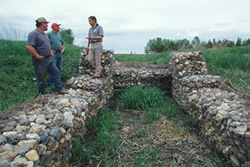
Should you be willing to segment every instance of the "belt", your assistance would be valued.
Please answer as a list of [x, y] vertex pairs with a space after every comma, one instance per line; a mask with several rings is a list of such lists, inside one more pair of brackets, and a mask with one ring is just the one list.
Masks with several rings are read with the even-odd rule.
[[48, 58], [52, 56], [50, 55], [48, 56], [43, 56], [44, 58]]
[[55, 50], [55, 53], [61, 53], [61, 50]]
[[100, 42], [102, 41], [97, 41], [95, 42], [90, 42], [91, 44]]

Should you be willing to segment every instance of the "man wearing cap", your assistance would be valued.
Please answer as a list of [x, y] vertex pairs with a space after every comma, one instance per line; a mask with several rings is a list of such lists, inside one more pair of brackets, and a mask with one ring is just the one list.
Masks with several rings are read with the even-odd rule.
[[39, 93], [42, 94], [46, 94], [46, 88], [44, 80], [45, 76], [48, 71], [51, 75], [55, 76], [55, 83], [56, 93], [61, 94], [62, 94], [66, 93], [62, 91], [62, 86], [60, 73], [58, 69], [54, 63], [52, 58], [51, 51], [50, 42], [47, 36], [44, 32], [47, 31], [48, 25], [49, 22], [43, 17], [39, 17], [36, 21], [36, 29], [29, 33], [26, 45], [27, 50], [32, 54], [32, 62], [34, 66], [38, 89]]
[[90, 30], [89, 28], [88, 38], [87, 36], [88, 42], [88, 46], [85, 48], [88, 52], [88, 60], [91, 65], [95, 68], [95, 74], [91, 77], [94, 79], [101, 77], [104, 73], [104, 69], [101, 65], [101, 60], [102, 50], [103, 48], [102, 41], [104, 34], [102, 26], [99, 25], [95, 16], [90, 16], [88, 19], [89, 23], [91, 26]]
[[[60, 30], [60, 26], [61, 24], [54, 23], [51, 25], [52, 31], [48, 33], [47, 34], [47, 35], [50, 41], [51, 49], [52, 49], [51, 52], [53, 56], [53, 60], [60, 72], [60, 76], [61, 75], [62, 67], [62, 61], [63, 59], [62, 55], [64, 52], [64, 50], [65, 46], [64, 41], [59, 32]], [[54, 76], [50, 75], [49, 76], [49, 84], [50, 86], [54, 85]]]

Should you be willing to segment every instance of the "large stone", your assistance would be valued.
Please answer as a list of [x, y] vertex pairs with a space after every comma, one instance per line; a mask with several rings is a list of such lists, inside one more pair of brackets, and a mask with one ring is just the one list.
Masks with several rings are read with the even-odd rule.
[[18, 156], [20, 157], [16, 157], [14, 160], [14, 161], [11, 162], [11, 165], [14, 166], [26, 166], [24, 165], [28, 162], [26, 158], [22, 157]]
[[39, 157], [36, 151], [37, 150], [33, 150], [29, 151], [29, 152], [25, 154], [25, 156], [29, 161], [33, 161], [34, 162], [40, 159], [39, 158]]
[[240, 162], [239, 161], [235, 156], [231, 155], [230, 158], [231, 161], [233, 162], [231, 163], [238, 167], [240, 166]]
[[23, 146], [28, 146], [29, 148], [33, 148], [37, 141], [38, 140], [34, 140], [32, 139], [30, 140], [24, 140], [19, 142], [18, 145], [18, 146], [22, 147]]
[[52, 136], [57, 140], [58, 140], [62, 137], [61, 136], [60, 128], [57, 126], [55, 127], [51, 130], [50, 135]]
[[64, 115], [65, 121], [71, 126], [73, 126], [73, 122], [74, 116], [73, 117], [72, 112], [65, 112]]
[[9, 132], [3, 132], [3, 136], [11, 138], [15, 137], [13, 138], [15, 138], [17, 134], [17, 132], [13, 131]]
[[245, 125], [241, 125], [243, 126], [239, 126], [233, 131], [237, 134], [243, 136], [247, 131], [247, 126]]
[[32, 133], [37, 133], [42, 132], [45, 128], [45, 126], [43, 125], [41, 125], [33, 123], [30, 125], [33, 127], [31, 127], [29, 132]]
[[23, 146], [17, 147], [15, 150], [16, 153], [20, 155], [22, 155], [26, 153], [30, 150], [30, 147], [25, 145]]

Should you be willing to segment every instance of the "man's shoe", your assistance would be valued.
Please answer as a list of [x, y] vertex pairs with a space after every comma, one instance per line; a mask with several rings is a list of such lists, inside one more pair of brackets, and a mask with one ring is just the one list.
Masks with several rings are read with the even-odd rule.
[[100, 78], [98, 76], [94, 75], [92, 77], [93, 79]]
[[104, 73], [105, 69], [103, 68], [102, 68], [100, 73], [100, 77], [104, 75]]
[[60, 90], [62, 91], [55, 91], [55, 94], [59, 94], [64, 95], [62, 94], [67, 94], [67, 92]]

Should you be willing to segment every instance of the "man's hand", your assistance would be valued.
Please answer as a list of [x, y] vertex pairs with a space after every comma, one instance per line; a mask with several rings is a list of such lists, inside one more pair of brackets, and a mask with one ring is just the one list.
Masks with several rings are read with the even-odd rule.
[[42, 60], [44, 57], [45, 56], [41, 56], [39, 55], [34, 57], [38, 60]]
[[61, 53], [62, 55], [64, 53], [64, 49], [66, 48], [62, 48]]
[[39, 55], [36, 51], [34, 47], [31, 45], [26, 45], [26, 47], [31, 54], [38, 60], [40, 60], [44, 58], [44, 57]]

